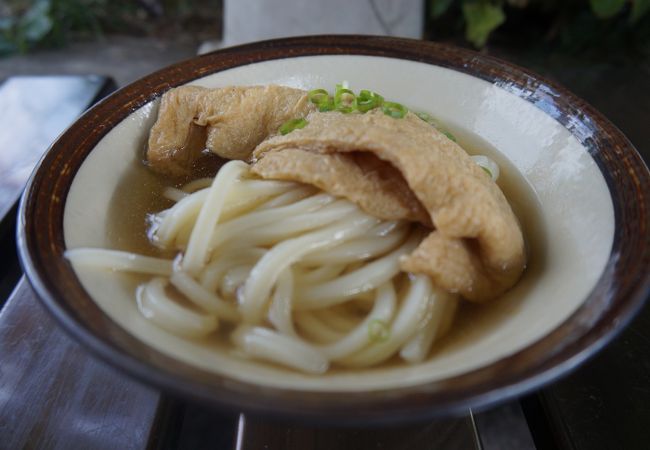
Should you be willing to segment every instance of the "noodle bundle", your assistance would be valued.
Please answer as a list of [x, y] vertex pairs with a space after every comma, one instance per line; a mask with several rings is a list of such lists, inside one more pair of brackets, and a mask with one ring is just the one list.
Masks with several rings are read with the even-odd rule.
[[181, 189], [167, 188], [165, 194], [175, 205], [151, 217], [150, 239], [160, 249], [175, 251], [178, 256], [172, 260], [113, 250], [85, 248], [67, 250], [66, 255], [75, 265], [144, 274], [149, 278], [137, 288], [135, 295], [139, 311], [147, 320], [169, 332], [192, 339], [203, 338], [218, 332], [227, 333], [238, 354], [314, 374], [324, 373], [333, 365], [345, 367], [369, 367], [397, 356], [410, 364], [422, 361], [429, 355], [432, 346], [450, 329], [458, 302], [458, 296], [438, 289], [427, 275], [406, 273], [400, 270], [400, 261], [421, 243], [428, 231], [418, 224], [402, 220], [382, 220], [365, 212], [349, 200], [331, 195], [297, 182], [259, 179], [243, 161], [230, 161], [223, 166], [214, 179], [195, 180]]

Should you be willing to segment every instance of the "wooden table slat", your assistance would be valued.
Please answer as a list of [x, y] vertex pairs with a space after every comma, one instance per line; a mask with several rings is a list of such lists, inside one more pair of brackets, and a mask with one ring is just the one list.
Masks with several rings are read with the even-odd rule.
[[0, 314], [0, 353], [2, 360], [0, 367], [0, 449], [33, 448], [64, 449], [81, 448], [127, 450], [139, 450], [147, 447], [150, 433], [155, 420], [161, 394], [123, 376], [90, 355], [62, 331], [38, 301], [27, 281], [23, 278]]

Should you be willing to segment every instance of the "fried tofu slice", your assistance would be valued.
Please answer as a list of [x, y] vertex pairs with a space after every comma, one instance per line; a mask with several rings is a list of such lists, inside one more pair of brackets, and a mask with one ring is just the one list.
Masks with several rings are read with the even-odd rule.
[[401, 260], [401, 268], [405, 271], [428, 274], [438, 286], [450, 292], [459, 293], [468, 300], [480, 302], [496, 298], [515, 284], [525, 268], [526, 259], [523, 235], [516, 217], [500, 189], [461, 147], [431, 126], [410, 113], [404, 119], [394, 119], [377, 110], [363, 114], [343, 114], [336, 112], [312, 112], [307, 117], [308, 125], [283, 136], [274, 136], [264, 141], [255, 149], [254, 158], [260, 162], [274, 153], [295, 149], [326, 155], [368, 152], [389, 163], [399, 171], [413, 193], [428, 212], [435, 229], [414, 252]]
[[[517, 220], [499, 188], [460, 147], [434, 128], [410, 113], [404, 119], [393, 119], [376, 109], [365, 114], [318, 113], [308, 100], [306, 91], [271, 85], [211, 89], [189, 86], [172, 89], [162, 97], [157, 121], [150, 132], [146, 158], [153, 170], [175, 177], [188, 176], [211, 155], [232, 159], [254, 160], [253, 171], [264, 177], [296, 180], [315, 185], [328, 192], [346, 197], [379, 218], [416, 221], [436, 228], [413, 253], [401, 261], [402, 270], [429, 275], [438, 286], [475, 302], [496, 298], [516, 283], [525, 267], [526, 259], [523, 236]], [[278, 128], [287, 120], [306, 117], [309, 125], [283, 136], [277, 134]]]
[[247, 159], [257, 145], [269, 136], [275, 134], [280, 126], [288, 120], [303, 117], [316, 108], [308, 100], [306, 91], [277, 85], [244, 87], [229, 87], [210, 89], [197, 86], [182, 86], [170, 90], [163, 95], [159, 106], [158, 117], [150, 132], [145, 159], [154, 171], [174, 177], [189, 176], [201, 158], [211, 153], [226, 159]]
[[387, 220], [410, 220], [431, 227], [431, 221], [427, 212], [409, 188], [401, 174], [390, 164], [369, 153], [347, 153], [320, 154], [298, 149], [289, 148], [281, 151], [268, 153], [251, 167], [251, 171], [263, 178], [298, 181], [313, 185], [333, 195], [347, 198], [375, 217]]

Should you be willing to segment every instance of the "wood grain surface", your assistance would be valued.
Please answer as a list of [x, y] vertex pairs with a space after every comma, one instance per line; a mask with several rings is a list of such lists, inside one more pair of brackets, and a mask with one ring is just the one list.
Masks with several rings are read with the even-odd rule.
[[72, 341], [53, 321], [37, 300], [27, 281], [23, 278], [0, 314], [0, 353], [2, 360], [0, 367], [0, 449], [40, 448], [57, 449], [94, 449], [137, 450], [146, 448], [155, 418], [160, 396], [158, 392], [130, 380], [89, 355], [80, 345]]

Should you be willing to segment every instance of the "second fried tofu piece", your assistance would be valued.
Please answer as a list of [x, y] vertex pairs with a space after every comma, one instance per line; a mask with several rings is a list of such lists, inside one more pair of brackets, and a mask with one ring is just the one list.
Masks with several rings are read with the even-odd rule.
[[431, 222], [427, 212], [412, 192], [399, 172], [391, 165], [369, 153], [333, 154], [320, 154], [292, 148], [265, 154], [262, 159], [253, 164], [251, 171], [264, 178], [291, 180], [311, 184], [333, 195], [347, 198], [375, 217], [388, 220], [398, 220], [402, 219], [419, 222], [430, 227]]

